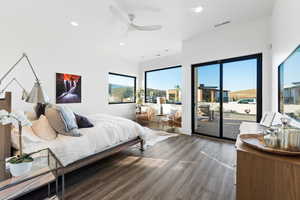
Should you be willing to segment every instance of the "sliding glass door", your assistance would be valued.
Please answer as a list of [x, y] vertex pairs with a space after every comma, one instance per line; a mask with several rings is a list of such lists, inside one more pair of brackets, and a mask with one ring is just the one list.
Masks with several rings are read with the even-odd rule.
[[202, 64], [197, 64], [192, 66], [192, 86], [193, 90], [192, 95], [192, 121], [193, 133], [234, 140], [239, 132], [239, 127], [242, 121], [253, 122], [258, 122], [261, 117], [262, 101], [261, 97], [262, 79], [262, 55], [260, 54], [218, 61]]
[[196, 100], [194, 110], [196, 117], [196, 124], [195, 131], [199, 133], [206, 134], [206, 135], [218, 137], [221, 134], [219, 133], [220, 127], [220, 64], [208, 64], [195, 68], [195, 86], [194, 91]]

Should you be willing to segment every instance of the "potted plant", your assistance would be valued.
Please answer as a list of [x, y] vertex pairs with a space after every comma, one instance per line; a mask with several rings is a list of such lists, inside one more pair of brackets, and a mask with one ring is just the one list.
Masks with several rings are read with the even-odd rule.
[[19, 144], [20, 148], [19, 150], [19, 154], [15, 156], [8, 159], [7, 162], [9, 165], [10, 173], [14, 176], [20, 176], [24, 175], [30, 171], [32, 166], [33, 158], [28, 154], [23, 153], [22, 148], [22, 127], [25, 126], [29, 126], [33, 125], [31, 123], [24, 114], [20, 113], [9, 113], [5, 110], [0, 110], [0, 124], [4, 125], [13, 124], [18, 126], [19, 130]]
[[31, 170], [32, 166], [33, 158], [29, 155], [31, 154], [27, 154], [23, 153], [25, 154], [18, 155], [11, 158], [6, 162], [10, 164], [9, 165], [10, 172], [14, 177], [21, 176], [25, 175], [27, 173]]

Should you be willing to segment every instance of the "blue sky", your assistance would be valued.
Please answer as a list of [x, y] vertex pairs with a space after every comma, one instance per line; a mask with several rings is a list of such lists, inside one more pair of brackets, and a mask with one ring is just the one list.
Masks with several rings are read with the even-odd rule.
[[181, 76], [182, 71], [181, 67], [177, 67], [179, 68], [175, 68], [164, 70], [155, 71], [151, 72], [147, 72], [147, 88], [158, 89], [166, 90], [169, 89], [173, 89], [175, 85], [181, 85]]
[[[257, 63], [256, 59], [251, 59], [249, 60], [233, 62], [223, 64], [223, 87], [225, 90], [234, 91], [244, 90], [251, 89], [256, 89], [256, 79]], [[215, 86], [219, 87], [219, 65], [218, 64], [214, 65], [203, 66], [198, 68], [198, 84], [204, 84], [207, 86]]]
[[125, 86], [129, 86], [133, 87], [134, 86], [134, 82], [132, 78], [125, 77], [116, 75], [109, 74], [109, 83], [112, 84], [120, 85]]
[[[256, 59], [250, 59], [244, 61], [234, 62], [223, 64], [224, 68], [223, 72], [224, 76], [224, 89], [232, 91], [244, 90], [249, 89], [256, 89], [256, 79], [257, 63]], [[181, 76], [182, 68], [174, 68], [170, 69], [150, 72], [147, 73], [147, 87], [155, 89], [161, 89], [165, 90], [174, 88], [175, 85], [181, 85]], [[219, 65], [210, 65], [208, 66], [203, 66], [198, 68], [199, 79], [198, 84], [204, 84], [207, 86], [219, 86]]]
[[284, 84], [286, 85], [290, 85], [294, 82], [300, 82], [300, 47], [297, 51], [288, 59], [287, 60], [284, 64]]

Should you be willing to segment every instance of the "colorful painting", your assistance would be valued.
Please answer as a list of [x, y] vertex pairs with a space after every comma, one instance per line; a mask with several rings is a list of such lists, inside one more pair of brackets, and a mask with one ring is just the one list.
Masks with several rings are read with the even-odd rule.
[[57, 104], [74, 103], [81, 103], [81, 76], [77, 75], [70, 74], [56, 73], [56, 102]]

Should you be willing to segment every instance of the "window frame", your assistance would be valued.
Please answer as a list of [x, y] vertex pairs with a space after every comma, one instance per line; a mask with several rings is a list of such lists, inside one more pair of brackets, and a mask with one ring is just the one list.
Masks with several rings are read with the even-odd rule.
[[[282, 98], [281, 91], [281, 83], [282, 79], [281, 74], [281, 70], [284, 70], [284, 65], [287, 60], [292, 56], [293, 56], [295, 52], [299, 49], [300, 49], [300, 45], [298, 45], [285, 59], [281, 62], [277, 69], [277, 75], [278, 81], [277, 85], [278, 89], [278, 103], [277, 108], [279, 113], [284, 114], [284, 110], [282, 113], [281, 106], [281, 102]], [[283, 104], [284, 106], [284, 102], [283, 100]], [[283, 71], [282, 71], [283, 73], [285, 72]], [[284, 93], [283, 96], [284, 98]]]
[[224, 137], [223, 132], [223, 105], [224, 97], [223, 92], [220, 93], [220, 107], [221, 113], [220, 111], [219, 128], [219, 136], [215, 136], [203, 133], [196, 132], [195, 127], [195, 122], [196, 114], [194, 109], [195, 103], [194, 103], [196, 96], [196, 92], [194, 91], [195, 85], [195, 69], [199, 67], [204, 66], [215, 64], [219, 64], [220, 71], [219, 78], [220, 91], [224, 91], [223, 90], [223, 64], [251, 59], [257, 59], [256, 90], [256, 110], [257, 108], [256, 115], [256, 122], [259, 123], [262, 117], [263, 105], [263, 90], [262, 92], [263, 84], [263, 53], [258, 53], [256, 54], [236, 57], [207, 62], [195, 64], [190, 65], [192, 69], [191, 72], [191, 96], [192, 94], [191, 101], [191, 118], [192, 134], [207, 136], [213, 138], [223, 139], [227, 140], [236, 141], [236, 139]]
[[[182, 70], [182, 65], [176, 65], [178, 66], [167, 67], [161, 68], [150, 70], [145, 71], [144, 74], [144, 92], [145, 90], [144, 101], [146, 103], [150, 103], [152, 102], [148, 102], [147, 99], [147, 73], [152, 72], [167, 70], [177, 68], [181, 68]], [[179, 103], [167, 103], [165, 104], [178, 105], [182, 105], [182, 101]], [[180, 85], [181, 87], [182, 82], [182, 80]]]
[[[137, 77], [135, 76], [123, 74], [111, 72], [109, 72], [108, 75], [112, 75], [124, 77], [130, 78], [134, 79], [134, 101], [130, 102], [111, 102], [108, 100], [109, 102], [108, 103], [112, 105], [117, 104], [131, 104], [136, 103], [136, 81]], [[108, 87], [110, 83], [109, 84], [109, 79], [108, 82]], [[108, 89], [108, 94], [109, 92], [109, 87]]]

